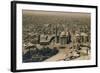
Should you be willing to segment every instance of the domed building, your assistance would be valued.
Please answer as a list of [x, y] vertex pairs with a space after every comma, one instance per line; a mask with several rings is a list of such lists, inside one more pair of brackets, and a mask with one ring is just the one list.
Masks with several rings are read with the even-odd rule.
[[81, 33], [81, 42], [85, 43], [90, 41], [89, 40], [89, 39], [87, 34], [85, 33]]
[[71, 36], [70, 32], [67, 32], [63, 31], [62, 33], [61, 31], [60, 37], [60, 41], [61, 45], [69, 44], [71, 41]]
[[76, 38], [75, 41], [77, 43], [85, 43], [89, 42], [89, 37], [86, 33], [82, 32], [83, 33], [76, 33], [75, 38]]

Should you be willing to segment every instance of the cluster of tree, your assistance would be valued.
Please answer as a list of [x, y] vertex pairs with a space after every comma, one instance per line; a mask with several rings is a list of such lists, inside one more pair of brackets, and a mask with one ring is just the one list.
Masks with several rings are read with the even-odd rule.
[[40, 48], [42, 49], [35, 48], [31, 48], [34, 50], [30, 50], [28, 51], [24, 54], [23, 55], [23, 62], [40, 62], [45, 60], [46, 59], [47, 59], [56, 54], [59, 52], [56, 48], [51, 49], [48, 47], [44, 48]]

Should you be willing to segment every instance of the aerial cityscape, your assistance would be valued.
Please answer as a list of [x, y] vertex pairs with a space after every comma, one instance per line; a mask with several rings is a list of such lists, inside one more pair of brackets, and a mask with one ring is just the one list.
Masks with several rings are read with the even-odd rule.
[[22, 59], [23, 63], [34, 62], [45, 62], [62, 61], [67, 61], [76, 60], [74, 61], [81, 60], [90, 60], [91, 58], [91, 45], [90, 47], [91, 41], [91, 15], [90, 13], [68, 12], [64, 12], [48, 11], [30, 10], [23, 10], [22, 13]]

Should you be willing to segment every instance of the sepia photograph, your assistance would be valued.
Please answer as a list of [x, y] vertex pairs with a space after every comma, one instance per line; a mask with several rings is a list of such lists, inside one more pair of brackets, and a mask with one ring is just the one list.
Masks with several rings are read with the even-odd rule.
[[79, 60], [87, 60], [91, 59], [91, 45], [90, 47], [91, 40], [90, 38], [91, 34], [90, 29], [91, 31], [91, 15], [90, 13], [74, 12], [60, 12], [46, 11], [26, 10], [22, 10], [22, 48], [23, 56], [22, 58], [24, 63], [31, 62], [41, 62], [58, 61], [62, 61]]
[[80, 68], [91, 67], [97, 67], [97, 15], [97, 6], [80, 5], [68, 4], [48, 3], [34, 2], [12, 1], [11, 6], [11, 71], [14, 72], [33, 71], [47, 70], [62, 69]]

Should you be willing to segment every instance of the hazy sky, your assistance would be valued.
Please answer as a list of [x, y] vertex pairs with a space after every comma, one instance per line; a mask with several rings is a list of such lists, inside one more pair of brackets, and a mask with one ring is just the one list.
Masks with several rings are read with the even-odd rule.
[[58, 15], [61, 16], [59, 15], [64, 16], [78, 16], [81, 17], [79, 16], [86, 17], [84, 16], [89, 17], [90, 15], [90, 13], [85, 13], [73, 12], [60, 12], [48, 11], [41, 11], [29, 10], [23, 10], [23, 14], [36, 15], [51, 15], [55, 16], [53, 15], [58, 16]]

